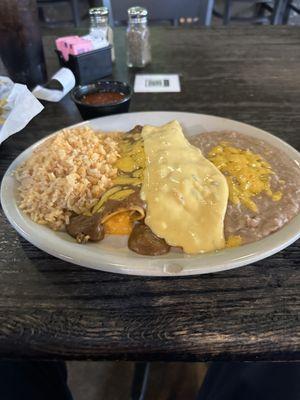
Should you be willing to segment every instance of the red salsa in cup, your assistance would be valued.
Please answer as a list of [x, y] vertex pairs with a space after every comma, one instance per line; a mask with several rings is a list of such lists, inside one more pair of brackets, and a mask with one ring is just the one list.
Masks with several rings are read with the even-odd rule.
[[117, 103], [121, 101], [126, 97], [123, 93], [119, 92], [111, 92], [107, 91], [109, 92], [100, 92], [90, 93], [85, 95], [80, 98], [80, 101], [85, 104], [92, 105], [99, 105], [112, 104]]

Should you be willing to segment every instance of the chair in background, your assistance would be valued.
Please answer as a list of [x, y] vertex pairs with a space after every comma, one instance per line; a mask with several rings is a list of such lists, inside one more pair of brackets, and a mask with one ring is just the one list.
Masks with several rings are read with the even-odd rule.
[[271, 23], [274, 25], [279, 24], [288, 24], [291, 13], [293, 12], [299, 15], [300, 15], [300, 8], [293, 4], [293, 0], [275, 0], [274, 11], [272, 15]]
[[[293, 4], [293, 0], [224, 0], [224, 10], [222, 14], [214, 9], [213, 14], [223, 20], [223, 25], [228, 25], [232, 21], [245, 21], [252, 22], [257, 24], [261, 24], [266, 23], [274, 25], [283, 24], [287, 24], [292, 12], [293, 12], [299, 15], [300, 13], [300, 8]], [[254, 11], [251, 17], [240, 16], [238, 15], [232, 16], [232, 11], [234, 3], [251, 3], [254, 7]]]
[[[37, 2], [39, 13], [40, 20], [47, 23], [51, 25], [55, 25], [68, 23], [72, 22], [76, 28], [81, 24], [81, 19], [86, 17], [88, 15], [81, 16], [80, 13], [79, 0], [37, 0]], [[60, 5], [61, 3], [65, 3], [69, 5], [71, 9], [72, 19], [68, 21], [47, 21], [44, 14], [44, 7], [51, 6]], [[88, 0], [88, 6], [91, 7], [101, 6], [103, 1], [99, 0]]]
[[[230, 21], [249, 22], [259, 24], [266, 23], [270, 23], [272, 18], [273, 10], [273, 0], [224, 0], [224, 9], [222, 13], [219, 12], [214, 9], [213, 14], [223, 20], [223, 25], [229, 25]], [[237, 3], [247, 3], [253, 6], [253, 16], [240, 16], [239, 13], [233, 17], [233, 6]]]
[[56, 3], [67, 3], [70, 5], [72, 14], [72, 20], [70, 21], [51, 21], [51, 24], [55, 25], [59, 23], [73, 22], [74, 26], [77, 27], [80, 25], [81, 20], [79, 11], [79, 7], [78, 0], [37, 0], [37, 3], [39, 11], [39, 15], [40, 19], [44, 22], [48, 22], [45, 17], [44, 14], [44, 7], [53, 5], [52, 6]]
[[137, 0], [103, 0], [103, 5], [109, 8], [111, 18], [110, 23], [113, 25], [124, 24], [127, 20], [127, 8], [138, 5], [144, 7], [148, 10], [149, 21], [153, 22], [166, 21], [170, 21], [174, 26], [178, 25], [179, 20], [181, 17], [190, 18], [197, 18], [200, 25], [210, 26], [211, 23], [214, 0]]

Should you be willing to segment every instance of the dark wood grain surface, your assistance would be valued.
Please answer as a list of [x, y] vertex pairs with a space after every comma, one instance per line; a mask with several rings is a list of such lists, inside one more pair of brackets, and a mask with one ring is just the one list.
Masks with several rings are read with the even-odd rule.
[[[57, 259], [37, 249], [17, 235], [0, 211], [0, 356], [8, 358], [174, 360], [300, 360], [300, 247], [298, 242], [270, 258], [246, 267], [220, 273], [193, 277], [173, 278], [145, 278], [104, 273], [72, 265]], [[230, 29], [190, 29], [158, 28], [152, 29], [153, 64], [146, 71], [161, 73], [180, 73], [183, 92], [176, 94], [134, 94], [130, 111], [173, 110], [206, 113], [240, 120], [268, 130], [300, 150], [300, 29], [291, 27], [250, 27]], [[68, 97], [59, 103], [45, 103], [45, 109], [23, 131], [4, 142], [0, 147], [1, 178], [10, 163], [17, 155], [34, 142], [55, 130], [80, 121], [79, 113]], [[125, 63], [124, 31], [119, 29], [116, 33], [117, 61], [114, 72], [114, 78], [132, 81], [133, 75], [128, 73]], [[54, 37], [44, 37], [49, 74], [53, 73], [58, 67], [52, 50]]]

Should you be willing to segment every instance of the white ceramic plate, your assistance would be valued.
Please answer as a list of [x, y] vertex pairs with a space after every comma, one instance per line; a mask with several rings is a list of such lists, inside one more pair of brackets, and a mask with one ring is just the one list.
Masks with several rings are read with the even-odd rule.
[[[55, 232], [48, 228], [34, 223], [18, 209], [16, 201], [16, 182], [12, 174], [16, 167], [30, 156], [32, 152], [44, 139], [25, 150], [11, 165], [4, 176], [1, 188], [1, 200], [4, 212], [12, 225], [22, 236], [37, 247], [54, 256], [75, 264], [87, 267], [110, 272], [139, 275], [158, 276], [191, 275], [216, 272], [238, 267], [249, 264], [267, 257], [285, 248], [300, 237], [300, 214], [288, 224], [277, 232], [257, 242], [239, 247], [201, 255], [191, 256], [173, 252], [163, 256], [153, 257], [138, 255], [128, 249], [125, 237], [110, 236], [105, 238], [102, 242], [83, 245], [77, 244], [68, 234]], [[124, 114], [95, 119], [89, 122], [93, 128], [111, 131], [117, 130], [126, 131], [131, 129], [137, 124], [151, 124], [160, 125], [176, 118], [182, 125], [185, 134], [189, 136], [208, 131], [233, 130], [262, 139], [285, 152], [299, 167], [300, 163], [300, 154], [289, 145], [272, 135], [255, 127], [232, 120], [206, 115], [178, 112], [141, 112]]]

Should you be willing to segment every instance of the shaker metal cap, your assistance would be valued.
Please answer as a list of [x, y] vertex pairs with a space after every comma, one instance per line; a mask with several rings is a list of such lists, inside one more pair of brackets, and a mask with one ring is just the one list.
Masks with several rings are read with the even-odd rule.
[[95, 8], [90, 8], [89, 11], [89, 15], [106, 16], [108, 16], [109, 12], [107, 7], [93, 7]]
[[143, 22], [146, 20], [148, 13], [147, 9], [146, 9], [142, 7], [137, 6], [133, 7], [130, 7], [128, 10], [128, 15], [130, 19], [135, 20], [137, 21], [135, 22]]

